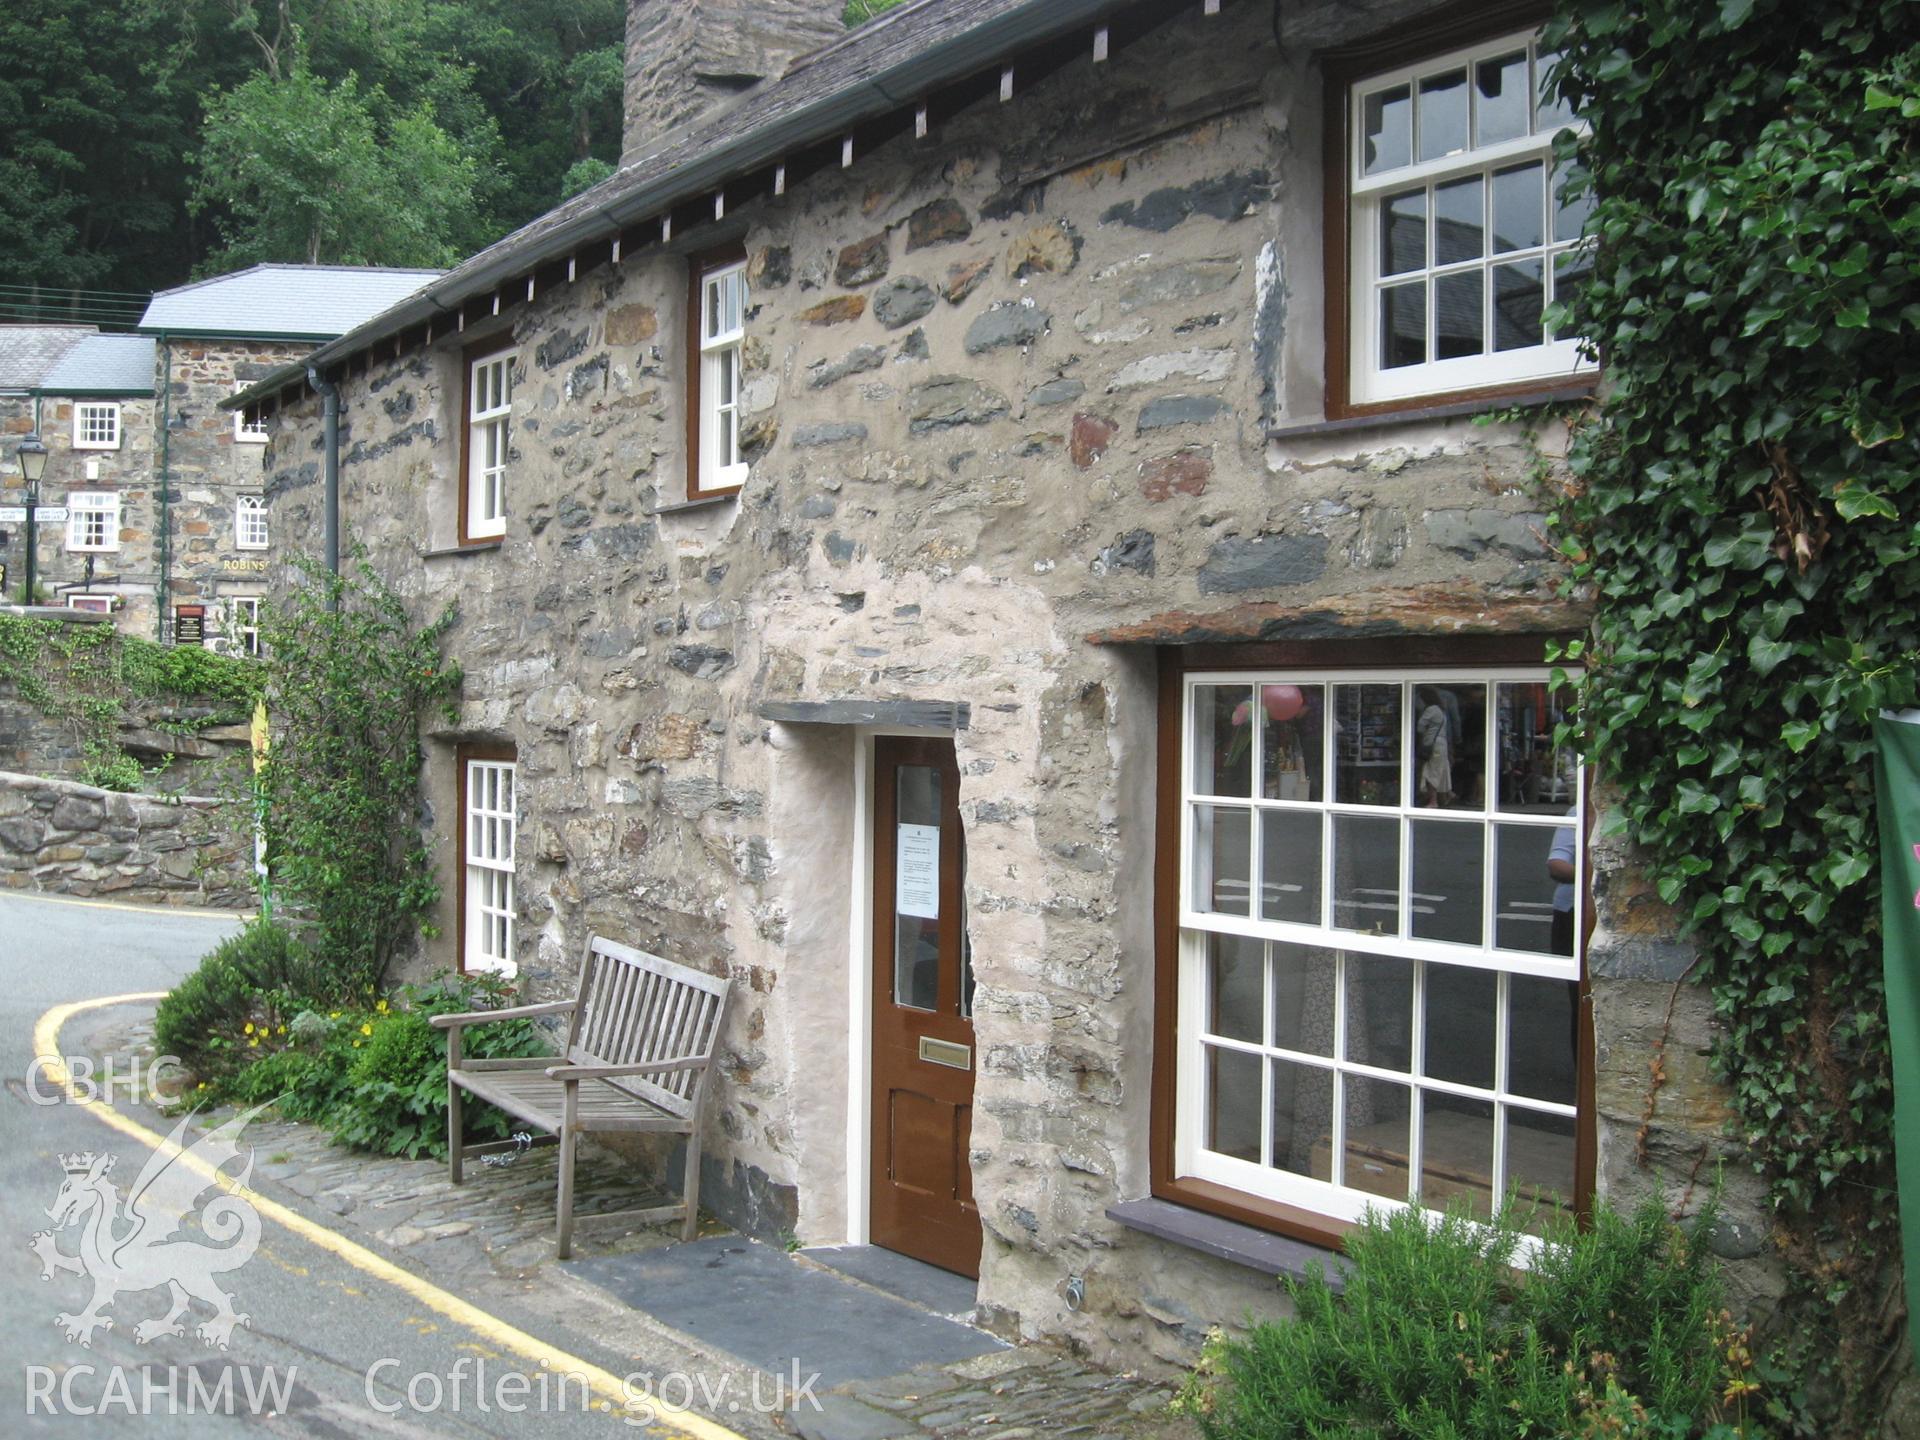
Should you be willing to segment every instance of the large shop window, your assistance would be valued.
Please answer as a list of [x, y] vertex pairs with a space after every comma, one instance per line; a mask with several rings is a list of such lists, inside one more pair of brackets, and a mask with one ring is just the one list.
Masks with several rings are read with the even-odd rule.
[[1544, 669], [1196, 672], [1181, 679], [1177, 953], [1174, 957], [1173, 1173], [1341, 1223], [1385, 1202], [1464, 1207], [1485, 1219], [1509, 1192], [1540, 1221], [1578, 1207], [1581, 786], [1574, 756], [1553, 743], [1559, 708]]
[[513, 352], [496, 351], [467, 358], [464, 446], [460, 508], [460, 543], [488, 543], [504, 536], [506, 525], [505, 485], [509, 459]]
[[1344, 99], [1344, 153], [1338, 178], [1346, 192], [1346, 274], [1329, 276], [1334, 293], [1345, 292], [1345, 308], [1330, 299], [1329, 314], [1345, 332], [1330, 349], [1330, 372], [1345, 349], [1345, 374], [1330, 374], [1330, 407], [1369, 405], [1571, 380], [1591, 368], [1575, 335], [1558, 333], [1544, 323], [1543, 308], [1581, 283], [1591, 268], [1591, 249], [1580, 241], [1589, 203], [1564, 201], [1551, 147], [1556, 131], [1579, 125], [1571, 111], [1544, 93], [1544, 80], [1556, 57], [1524, 31], [1334, 87]]
[[748, 468], [740, 448], [741, 371], [747, 291], [745, 257], [736, 250], [713, 255], [693, 264], [688, 321], [693, 342], [689, 355], [689, 500], [730, 492], [744, 483]]
[[486, 971], [510, 977], [518, 972], [514, 957], [516, 802], [515, 765], [512, 751], [466, 748], [461, 752], [463, 835], [461, 935], [461, 968], [467, 972]]

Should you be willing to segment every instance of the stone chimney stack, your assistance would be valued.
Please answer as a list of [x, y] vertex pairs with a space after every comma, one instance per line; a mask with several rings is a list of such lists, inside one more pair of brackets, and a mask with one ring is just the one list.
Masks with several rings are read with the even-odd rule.
[[655, 138], [765, 79], [779, 75], [791, 60], [847, 34], [840, 18], [845, 0], [627, 0], [623, 164], [644, 152]]

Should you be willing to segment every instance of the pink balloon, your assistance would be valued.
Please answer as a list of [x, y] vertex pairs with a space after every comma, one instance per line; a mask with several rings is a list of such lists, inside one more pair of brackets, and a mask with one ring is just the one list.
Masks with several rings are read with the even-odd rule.
[[1262, 701], [1268, 720], [1275, 722], [1283, 722], [1298, 717], [1306, 708], [1306, 698], [1298, 686], [1284, 684], [1262, 686]]

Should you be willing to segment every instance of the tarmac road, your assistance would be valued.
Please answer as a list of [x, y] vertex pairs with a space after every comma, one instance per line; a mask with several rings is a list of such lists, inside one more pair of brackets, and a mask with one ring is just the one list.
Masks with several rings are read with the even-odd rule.
[[[166, 1290], [123, 1294], [110, 1309], [117, 1322], [86, 1350], [64, 1338], [55, 1315], [84, 1308], [91, 1286], [66, 1272], [49, 1282], [30, 1247], [65, 1179], [62, 1154], [107, 1151], [119, 1157], [112, 1178], [124, 1192], [151, 1153], [138, 1139], [109, 1127], [90, 1104], [33, 1104], [28, 1084], [35, 1025], [49, 1008], [64, 1002], [166, 989], [239, 922], [227, 916], [170, 913], [0, 893], [0, 1155], [0, 1374], [0, 1435], [126, 1435], [473, 1436], [674, 1434], [691, 1424], [698, 1440], [723, 1440], [731, 1433], [697, 1419], [643, 1431], [618, 1414], [590, 1413], [584, 1387], [545, 1379], [546, 1410], [538, 1364], [502, 1345], [512, 1326], [552, 1341], [555, 1354], [580, 1357], [616, 1376], [634, 1368], [618, 1358], [634, 1349], [566, 1331], [533, 1296], [470, 1297], [489, 1314], [462, 1324], [364, 1261], [357, 1264], [272, 1217], [265, 1203], [258, 1251], [225, 1279], [248, 1323], [222, 1351], [195, 1337], [195, 1315], [180, 1336], [136, 1343], [135, 1325], [167, 1310]], [[61, 1031], [62, 1049], [83, 1054], [86, 1035], [116, 1022], [114, 1009], [77, 1013]], [[55, 1235], [62, 1252], [76, 1252], [79, 1230], [71, 1227]], [[216, 1413], [188, 1413], [188, 1403], [212, 1395]], [[296, 1209], [291, 1195], [262, 1184], [260, 1194]], [[486, 1362], [487, 1395], [476, 1397], [475, 1366]], [[217, 1409], [223, 1380], [233, 1397], [231, 1416]], [[152, 1128], [166, 1123], [123, 1105], [122, 1111]]]

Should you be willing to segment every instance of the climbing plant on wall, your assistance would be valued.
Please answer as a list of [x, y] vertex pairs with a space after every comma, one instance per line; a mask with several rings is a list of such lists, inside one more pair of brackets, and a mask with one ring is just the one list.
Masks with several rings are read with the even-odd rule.
[[456, 617], [450, 606], [426, 624], [415, 623], [404, 604], [359, 556], [346, 573], [334, 576], [303, 556], [294, 561], [301, 578], [261, 620], [268, 658], [271, 747], [260, 777], [274, 884], [312, 926], [314, 948], [345, 991], [379, 988], [390, 963], [412, 943], [439, 894], [421, 831], [422, 724], [433, 714], [451, 720], [462, 677], [460, 667], [443, 654], [443, 642]]
[[1889, 1386], [1908, 1366], [1891, 1166], [1891, 1085], [1881, 977], [1870, 720], [1878, 707], [1914, 704], [1920, 607], [1920, 7], [1898, 0], [1564, 0], [1547, 42], [1565, 53], [1561, 83], [1592, 129], [1580, 152], [1595, 195], [1596, 268], [1572, 310], [1605, 361], [1605, 398], [1575, 431], [1558, 541], [1597, 603], [1581, 711], [1589, 745], [1654, 886], [1690, 928], [1724, 1028], [1717, 1059], [1736, 1102], [1738, 1128], [1769, 1181], [1796, 1284], [1784, 1327], [1826, 1435], [1877, 1433]]

